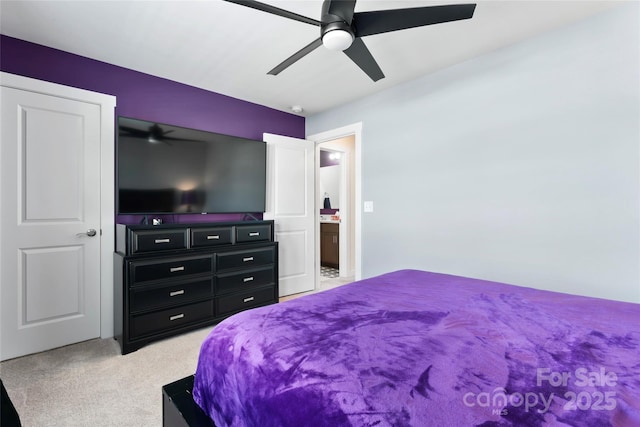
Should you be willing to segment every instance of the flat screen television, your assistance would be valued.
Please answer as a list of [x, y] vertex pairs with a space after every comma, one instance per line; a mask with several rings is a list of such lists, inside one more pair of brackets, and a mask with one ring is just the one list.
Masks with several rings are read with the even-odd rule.
[[116, 205], [118, 214], [176, 214], [199, 213], [258, 213], [265, 211], [266, 171], [266, 144], [261, 141], [118, 116]]

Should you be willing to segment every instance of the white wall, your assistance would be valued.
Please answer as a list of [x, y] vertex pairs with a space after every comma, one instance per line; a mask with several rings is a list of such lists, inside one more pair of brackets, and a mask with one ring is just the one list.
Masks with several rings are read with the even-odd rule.
[[375, 212], [363, 215], [362, 234], [363, 278], [401, 268], [416, 268], [604, 298], [640, 302], [640, 4], [633, 2], [586, 20], [307, 119], [307, 135], [314, 134], [356, 122], [363, 122], [362, 163], [362, 199], [374, 201]]

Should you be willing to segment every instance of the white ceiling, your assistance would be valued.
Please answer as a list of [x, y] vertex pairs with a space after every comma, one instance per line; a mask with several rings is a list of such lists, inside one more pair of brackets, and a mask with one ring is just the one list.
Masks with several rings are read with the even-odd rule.
[[[277, 76], [266, 75], [267, 71], [319, 36], [319, 28], [220, 0], [183, 1], [57, 1], [2, 1], [0, 5], [0, 31], [6, 35], [194, 86], [285, 111], [295, 104], [304, 107], [303, 115], [310, 115], [520, 41], [527, 38], [617, 6], [619, 1], [495, 1], [479, 0], [472, 19], [365, 37], [365, 42], [387, 77], [375, 83], [341, 52], [332, 52], [320, 47]], [[358, 0], [355, 12], [469, 2], [454, 0]], [[264, 2], [319, 20], [322, 0], [264, 0]]]

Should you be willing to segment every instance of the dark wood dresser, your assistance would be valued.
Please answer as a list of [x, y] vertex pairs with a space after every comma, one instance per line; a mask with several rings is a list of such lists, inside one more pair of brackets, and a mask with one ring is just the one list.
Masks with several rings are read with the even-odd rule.
[[248, 309], [278, 302], [278, 244], [274, 240], [274, 221], [237, 222], [197, 224], [175, 224], [155, 226], [116, 224], [116, 251], [114, 255], [114, 336], [121, 343], [122, 354], [127, 354], [151, 342], [215, 323], [233, 314]]

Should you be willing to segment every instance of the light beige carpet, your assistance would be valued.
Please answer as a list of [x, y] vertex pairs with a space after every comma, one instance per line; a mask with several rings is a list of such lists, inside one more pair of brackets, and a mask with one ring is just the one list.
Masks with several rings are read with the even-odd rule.
[[63, 427], [162, 426], [162, 386], [191, 374], [195, 372], [200, 344], [211, 328], [210, 327], [151, 344], [125, 356], [121, 356], [119, 345], [114, 339], [97, 339], [37, 354], [2, 362], [0, 366], [0, 375], [19, 414], [23, 427]]

